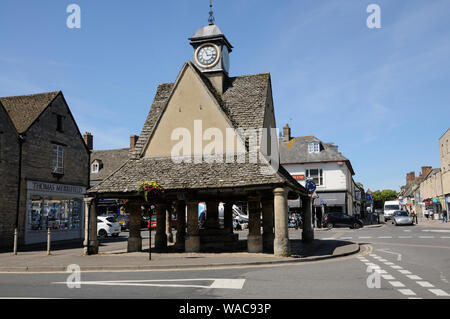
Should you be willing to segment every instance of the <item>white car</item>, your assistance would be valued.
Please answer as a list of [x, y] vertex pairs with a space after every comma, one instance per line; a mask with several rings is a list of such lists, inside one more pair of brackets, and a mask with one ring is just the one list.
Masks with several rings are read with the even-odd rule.
[[407, 211], [397, 210], [399, 211], [395, 211], [392, 215], [392, 220], [393, 218], [392, 224], [395, 224], [396, 226], [401, 225], [414, 225], [414, 221], [412, 217], [410, 216], [409, 215]]
[[388, 220], [392, 219], [392, 216], [394, 212], [400, 210], [400, 205], [398, 200], [394, 201], [386, 201], [384, 204], [384, 220], [385, 222]]
[[99, 237], [106, 238], [109, 236], [112, 236], [116, 237], [120, 234], [121, 230], [121, 226], [120, 225], [114, 217], [110, 216], [99, 216], [97, 219], [97, 232]]

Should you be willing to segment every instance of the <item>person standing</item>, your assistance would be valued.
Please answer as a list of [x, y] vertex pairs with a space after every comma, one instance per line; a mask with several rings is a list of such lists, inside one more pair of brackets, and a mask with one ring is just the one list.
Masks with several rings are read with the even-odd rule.
[[447, 210], [443, 210], [442, 213], [443, 218], [442, 216], [443, 224], [444, 222], [447, 223], [447, 216], [448, 218], [447, 214]]

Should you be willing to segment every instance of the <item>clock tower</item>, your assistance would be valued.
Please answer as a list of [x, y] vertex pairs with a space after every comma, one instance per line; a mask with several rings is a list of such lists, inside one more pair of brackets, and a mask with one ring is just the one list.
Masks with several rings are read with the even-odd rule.
[[218, 92], [218, 93], [223, 94], [223, 89], [224, 81], [228, 76], [230, 65], [229, 55], [232, 51], [233, 47], [222, 32], [217, 25], [214, 24], [214, 19], [212, 15], [212, 11], [210, 11], [209, 25], [200, 28], [189, 40], [194, 49], [193, 60], [194, 63], [205, 76], [207, 76]]

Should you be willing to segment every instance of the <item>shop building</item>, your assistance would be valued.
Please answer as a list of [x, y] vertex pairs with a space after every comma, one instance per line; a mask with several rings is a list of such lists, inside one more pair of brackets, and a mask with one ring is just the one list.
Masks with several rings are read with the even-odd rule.
[[[350, 215], [354, 215], [356, 210], [355, 191], [355, 184], [352, 178], [355, 174], [352, 166], [349, 160], [338, 151], [338, 146], [333, 143], [325, 143], [313, 136], [295, 137], [291, 137], [291, 128], [287, 124], [283, 129], [283, 136], [280, 142], [280, 157], [281, 165], [304, 187], [307, 179], [312, 179], [317, 186], [316, 191], [319, 197], [313, 202], [320, 216], [328, 212], [338, 212]], [[294, 207], [298, 204], [292, 200], [291, 205]]]
[[[0, 221], [1, 229], [0, 242], [3, 247], [12, 247], [14, 230], [18, 229], [18, 245], [41, 243], [47, 241], [47, 228], [52, 229], [52, 240], [82, 239], [84, 235], [84, 215], [83, 196], [89, 185], [89, 151], [85, 144], [67, 103], [61, 91], [47, 93], [0, 98], [1, 105], [0, 112], [6, 111], [6, 120], [2, 115], [2, 144], [0, 148], [5, 160], [0, 163], [2, 178], [7, 180], [7, 190], [1, 194], [6, 194], [6, 201], [2, 199], [1, 204], [7, 207]], [[10, 142], [5, 148], [7, 138]]]
[[450, 128], [439, 139], [440, 152], [441, 168], [441, 173], [443, 196], [444, 206], [447, 211], [450, 212], [450, 141], [449, 143], [450, 137]]

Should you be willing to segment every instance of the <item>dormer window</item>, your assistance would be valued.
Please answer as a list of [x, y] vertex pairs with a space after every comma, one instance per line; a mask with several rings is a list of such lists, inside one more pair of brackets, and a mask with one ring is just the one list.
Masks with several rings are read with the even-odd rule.
[[319, 153], [320, 151], [320, 144], [317, 142], [312, 142], [308, 144], [308, 152], [311, 153]]
[[96, 163], [92, 163], [91, 168], [91, 173], [98, 173], [99, 171], [99, 165], [100, 167], [99, 163], [95, 162]]

